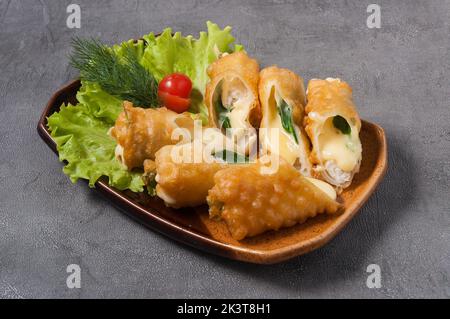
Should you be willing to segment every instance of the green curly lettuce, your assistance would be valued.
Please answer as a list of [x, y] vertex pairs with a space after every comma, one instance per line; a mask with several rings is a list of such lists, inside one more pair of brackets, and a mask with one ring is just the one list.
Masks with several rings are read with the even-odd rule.
[[59, 112], [52, 115], [48, 118], [48, 125], [51, 131], [53, 137], [56, 142], [60, 160], [68, 162], [63, 171], [70, 177], [71, 181], [75, 183], [80, 178], [89, 180], [89, 184], [92, 188], [95, 183], [100, 177], [105, 176], [109, 177], [109, 184], [114, 187], [121, 190], [128, 189], [137, 192], [142, 192], [144, 184], [142, 177], [142, 173], [134, 172], [129, 172], [125, 166], [115, 159], [115, 153], [116, 141], [107, 134], [111, 126], [110, 122], [103, 119], [94, 117], [92, 113], [86, 105], [79, 104], [75, 106], [71, 105], [66, 106], [62, 106]]
[[85, 81], [82, 81], [82, 85], [76, 96], [79, 103], [85, 105], [89, 112], [94, 118], [101, 119], [113, 125], [113, 124], [122, 110], [123, 101], [118, 98], [107, 93], [103, 90], [101, 88], [98, 84]]
[[[144, 182], [142, 178], [142, 172], [131, 172], [115, 158], [116, 141], [108, 135], [108, 130], [113, 126], [115, 121], [122, 110], [122, 99], [107, 93], [98, 83], [89, 82], [82, 78], [82, 85], [77, 94], [78, 105], [61, 106], [60, 111], [48, 117], [48, 126], [57, 145], [60, 160], [67, 162], [63, 170], [70, 178], [74, 182], [81, 178], [89, 181], [91, 188], [101, 176], [107, 177], [111, 186], [121, 190], [129, 189], [135, 192], [141, 192], [144, 188]], [[189, 76], [192, 80], [194, 89], [198, 95], [193, 95], [194, 105], [191, 111], [199, 114], [207, 119], [207, 112], [202, 97], [208, 80], [207, 67], [218, 58], [218, 54], [226, 52], [230, 53], [235, 51], [242, 50], [242, 46], [232, 45], [235, 39], [230, 35], [231, 27], [221, 29], [215, 24], [207, 22], [208, 32], [201, 32], [199, 39], [195, 39], [191, 36], [184, 37], [179, 33], [175, 33], [172, 37], [172, 29], [167, 29], [158, 37], [151, 33], [138, 41], [130, 40], [111, 47], [115, 54], [120, 58], [132, 49], [139, 62], [159, 81], [166, 75], [176, 72], [180, 72]], [[151, 186], [146, 187], [150, 194], [154, 193]]]
[[193, 93], [191, 97], [191, 112], [198, 113], [207, 118], [207, 109], [203, 101], [203, 97], [208, 80], [207, 70], [208, 66], [218, 58], [220, 53], [230, 53], [243, 50], [241, 45], [233, 45], [235, 40], [231, 33], [231, 27], [228, 26], [221, 30], [218, 25], [208, 21], [207, 24], [207, 32], [200, 32], [200, 37], [196, 39], [191, 36], [183, 37], [180, 32], [173, 33], [171, 28], [165, 29], [161, 35], [157, 36], [153, 33], [144, 36], [143, 38], [147, 45], [144, 51], [141, 63], [152, 73], [158, 82], [165, 76], [177, 72], [187, 75], [191, 80], [193, 84]]

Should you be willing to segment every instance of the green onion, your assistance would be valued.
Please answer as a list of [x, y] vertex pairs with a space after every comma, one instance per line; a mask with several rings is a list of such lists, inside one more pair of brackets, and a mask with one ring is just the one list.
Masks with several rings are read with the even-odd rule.
[[231, 164], [236, 163], [248, 163], [250, 159], [246, 156], [232, 151], [227, 150], [223, 150], [215, 153], [212, 155], [216, 158], [224, 160], [226, 162]]
[[279, 104], [277, 104], [278, 113], [280, 116], [282, 124], [282, 126], [287, 133], [293, 136], [297, 144], [298, 144], [298, 138], [296, 133], [295, 130], [292, 117], [292, 109], [290, 105], [285, 102], [282, 98]]
[[347, 121], [344, 117], [338, 115], [333, 117], [333, 123], [334, 127], [341, 131], [343, 134], [347, 134], [350, 135], [351, 133], [351, 128]]
[[229, 116], [228, 116], [230, 112], [229, 108], [224, 106], [222, 102], [222, 101], [220, 94], [215, 102], [215, 108], [217, 116], [218, 116], [219, 126], [220, 129], [224, 129], [231, 128], [231, 124], [230, 121]]

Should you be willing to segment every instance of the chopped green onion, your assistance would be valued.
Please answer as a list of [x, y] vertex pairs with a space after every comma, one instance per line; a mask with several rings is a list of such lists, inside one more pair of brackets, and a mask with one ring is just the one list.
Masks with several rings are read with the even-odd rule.
[[292, 117], [292, 109], [290, 105], [285, 102], [282, 98], [279, 104], [277, 104], [278, 113], [280, 116], [283, 128], [284, 128], [287, 133], [293, 136], [297, 144], [298, 144], [298, 138], [296, 133], [295, 130]]
[[347, 135], [351, 134], [351, 128], [347, 121], [344, 117], [338, 115], [333, 117], [333, 123], [334, 127], [341, 131], [343, 134], [347, 134]]

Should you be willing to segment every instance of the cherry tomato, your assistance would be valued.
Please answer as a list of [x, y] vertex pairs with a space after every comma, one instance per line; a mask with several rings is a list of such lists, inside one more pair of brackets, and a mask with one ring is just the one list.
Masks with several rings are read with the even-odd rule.
[[159, 84], [158, 91], [161, 92], [165, 92], [169, 94], [183, 98], [189, 98], [192, 88], [192, 83], [190, 79], [186, 75], [179, 73], [174, 73], [163, 78]]
[[164, 92], [159, 91], [158, 95], [163, 104], [169, 109], [178, 113], [182, 113], [188, 110], [190, 104], [190, 100], [186, 98], [183, 98]]

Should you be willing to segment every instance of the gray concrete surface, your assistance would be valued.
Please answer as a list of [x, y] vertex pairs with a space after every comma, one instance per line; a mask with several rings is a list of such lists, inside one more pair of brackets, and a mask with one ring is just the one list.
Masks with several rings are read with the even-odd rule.
[[[74, 1], [82, 6], [82, 28], [75, 30], [66, 28], [66, 6], [72, 1], [40, 0], [0, 0], [0, 298], [56, 297], [69, 298], [114, 297], [220, 297], [258, 298], [361, 297], [365, 298], [424, 297], [450, 298], [450, 205], [449, 194], [450, 152], [449, 64], [450, 58], [450, 1], [376, 1], [381, 7], [381, 29], [367, 29], [367, 5], [375, 1], [123, 1]], [[308, 79], [315, 77], [340, 76], [353, 86], [355, 99], [363, 118], [384, 126], [388, 137], [390, 166], [386, 178], [358, 216], [326, 247], [288, 262], [271, 266], [256, 266], [215, 257], [176, 243], [133, 222], [84, 183], [71, 184], [56, 157], [39, 138], [35, 129], [38, 118], [51, 93], [77, 74], [66, 64], [71, 36], [97, 36], [109, 44], [170, 26], [187, 34], [202, 31], [208, 18], [220, 24], [233, 26], [236, 38], [264, 65], [275, 63], [293, 69]], [[73, 263], [80, 264], [82, 271], [82, 288], [70, 290], [66, 286], [66, 266]], [[373, 263], [380, 265], [382, 273], [382, 289], [366, 288], [366, 267]]]

